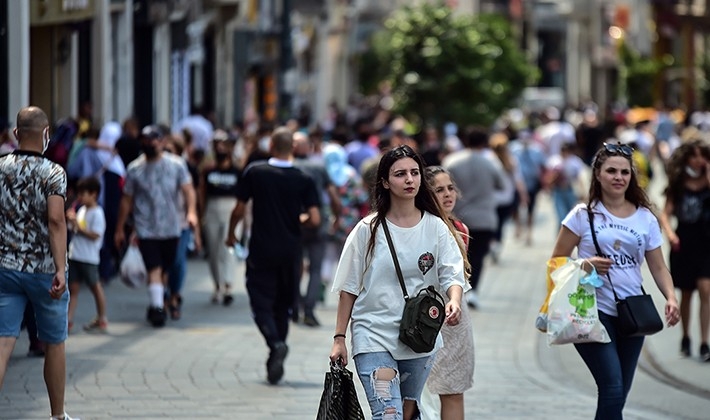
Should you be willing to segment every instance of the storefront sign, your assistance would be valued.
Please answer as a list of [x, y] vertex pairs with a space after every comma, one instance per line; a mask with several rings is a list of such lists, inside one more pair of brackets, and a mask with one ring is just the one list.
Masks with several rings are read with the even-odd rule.
[[89, 8], [89, 0], [62, 0], [62, 9], [64, 12], [73, 11], [83, 10]]
[[30, 0], [30, 24], [34, 26], [45, 25], [53, 25], [88, 20], [94, 18], [95, 4], [95, 0]]

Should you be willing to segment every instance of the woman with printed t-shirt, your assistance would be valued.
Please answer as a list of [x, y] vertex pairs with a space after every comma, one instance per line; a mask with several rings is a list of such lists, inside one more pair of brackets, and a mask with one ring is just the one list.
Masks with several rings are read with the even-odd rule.
[[[576, 246], [579, 258], [585, 258], [594, 268], [604, 283], [596, 292], [600, 319], [609, 334], [611, 342], [575, 344], [576, 349], [589, 369], [597, 384], [598, 396], [595, 420], [623, 419], [622, 413], [632, 382], [644, 338], [622, 336], [616, 326], [617, 313], [612, 285], [619, 299], [641, 294], [641, 265], [646, 258], [651, 273], [659, 289], [666, 298], [665, 318], [670, 327], [679, 321], [679, 309], [674, 293], [672, 279], [664, 260], [661, 249], [663, 241], [658, 221], [650, 209], [651, 205], [644, 191], [639, 187], [632, 163], [633, 148], [625, 145], [606, 144], [597, 152], [592, 163], [592, 176], [588, 203], [576, 205], [564, 219], [551, 257], [570, 256]], [[597, 256], [590, 226], [589, 216], [593, 217], [594, 228], [603, 256]]]
[[450, 300], [446, 305], [446, 322], [450, 325], [457, 325], [461, 316], [461, 297], [463, 292], [465, 251], [455, 237], [456, 231], [441, 209], [430, 187], [422, 180], [424, 170], [421, 158], [409, 146], [399, 146], [386, 153], [379, 163], [374, 194], [374, 206], [376, 211], [359, 222], [347, 238], [334, 279], [333, 290], [340, 292], [334, 340], [330, 357], [331, 361], [341, 360], [344, 365], [348, 363], [348, 353], [345, 342], [347, 327], [351, 323], [352, 352], [357, 372], [366, 392], [373, 420], [392, 417], [407, 419], [418, 418], [421, 393], [429, 372], [435, 352], [443, 345], [440, 335], [434, 350], [427, 353], [416, 353], [397, 338], [405, 301], [382, 225], [388, 227], [409, 295], [413, 296], [421, 289], [432, 285], [448, 295]]
[[209, 266], [215, 289], [212, 298], [213, 303], [219, 303], [221, 297], [223, 305], [228, 306], [234, 301], [231, 292], [231, 282], [236, 270], [234, 266], [235, 258], [229, 251], [224, 242], [229, 224], [230, 215], [236, 203], [236, 190], [239, 177], [239, 172], [232, 159], [236, 139], [223, 130], [216, 130], [212, 142], [212, 146], [216, 165], [204, 172], [199, 192], [199, 204], [204, 207], [203, 216], [204, 229], [208, 251]]

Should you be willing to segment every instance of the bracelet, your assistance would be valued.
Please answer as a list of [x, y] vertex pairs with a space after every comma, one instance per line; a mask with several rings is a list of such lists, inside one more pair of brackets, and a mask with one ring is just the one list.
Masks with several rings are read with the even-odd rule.
[[333, 336], [333, 340], [334, 339], [341, 337], [345, 339], [346, 337], [346, 335], [344, 334], [336, 334]]

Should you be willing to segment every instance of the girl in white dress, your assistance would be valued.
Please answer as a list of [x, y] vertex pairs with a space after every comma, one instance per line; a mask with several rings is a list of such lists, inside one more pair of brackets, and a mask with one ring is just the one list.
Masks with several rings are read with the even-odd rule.
[[[437, 354], [427, 382], [427, 390], [432, 394], [439, 395], [440, 409], [434, 404], [429, 405], [425, 399], [424, 404], [425, 418], [455, 420], [464, 420], [464, 392], [472, 387], [474, 370], [474, 349], [472, 324], [469, 311], [466, 307], [462, 312], [460, 323], [454, 326], [445, 324], [441, 330], [444, 346]], [[458, 195], [458, 189], [447, 170], [440, 166], [429, 166], [426, 171], [426, 180], [434, 192], [439, 203], [454, 226], [459, 232], [459, 237], [466, 247], [468, 246], [468, 228], [452, 214]]]

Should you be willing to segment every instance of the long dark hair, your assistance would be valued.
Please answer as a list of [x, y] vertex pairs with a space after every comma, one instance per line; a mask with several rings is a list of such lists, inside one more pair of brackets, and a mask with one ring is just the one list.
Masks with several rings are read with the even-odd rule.
[[[391, 206], [391, 200], [390, 191], [384, 187], [384, 182], [388, 180], [390, 169], [396, 161], [405, 158], [411, 158], [417, 163], [421, 179], [420, 187], [415, 198], [415, 205], [418, 209], [431, 213], [444, 221], [455, 239], [457, 232], [441, 207], [433, 191], [425, 179], [425, 170], [423, 160], [410, 146], [402, 145], [390, 150], [382, 156], [377, 169], [377, 177], [373, 192], [373, 211], [375, 215], [370, 226], [371, 235], [368, 244], [365, 258], [368, 262], [368, 266], [374, 251], [375, 241], [375, 235], [378, 227], [385, 222], [386, 215]], [[464, 258], [466, 271], [469, 267], [465, 250], [457, 239], [461, 253]]]
[[684, 185], [689, 176], [686, 173], [685, 169], [691, 157], [699, 150], [703, 157], [710, 163], [710, 148], [705, 141], [698, 139], [685, 143], [681, 144], [672, 154], [667, 164], [666, 168], [668, 183], [665, 192], [666, 198], [676, 206], [683, 194]]
[[637, 207], [645, 207], [652, 211], [652, 205], [645, 191], [639, 186], [634, 163], [631, 155], [630, 157], [618, 152], [607, 151], [603, 146], [595, 155], [592, 162], [592, 174], [589, 192], [589, 199], [586, 207], [591, 211], [592, 203], [601, 202], [602, 196], [601, 185], [597, 178], [604, 162], [610, 157], [619, 156], [628, 160], [631, 168], [631, 175], [628, 187], [625, 193], [625, 199], [632, 203]]

